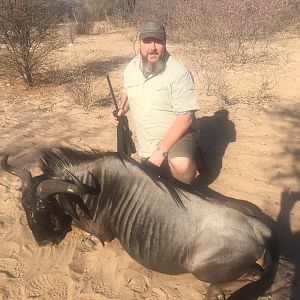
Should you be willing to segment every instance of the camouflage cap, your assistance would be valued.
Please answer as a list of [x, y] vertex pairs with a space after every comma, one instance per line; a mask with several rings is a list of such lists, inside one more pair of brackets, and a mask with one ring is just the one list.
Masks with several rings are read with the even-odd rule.
[[139, 30], [139, 39], [150, 38], [148, 37], [156, 38], [160, 40], [165, 43], [166, 41], [166, 35], [164, 26], [159, 22], [157, 21], [146, 21], [140, 25]]

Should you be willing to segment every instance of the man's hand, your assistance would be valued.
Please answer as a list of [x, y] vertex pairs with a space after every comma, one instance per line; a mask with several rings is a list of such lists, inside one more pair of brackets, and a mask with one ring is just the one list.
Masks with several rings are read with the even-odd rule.
[[118, 111], [114, 110], [112, 113], [111, 121], [114, 126], [118, 126], [119, 122], [119, 117], [125, 115], [126, 113], [126, 111], [122, 108], [121, 107]]
[[160, 167], [162, 164], [165, 158], [162, 154], [162, 151], [161, 151], [157, 148], [151, 155], [148, 160], [149, 162], [158, 167]]

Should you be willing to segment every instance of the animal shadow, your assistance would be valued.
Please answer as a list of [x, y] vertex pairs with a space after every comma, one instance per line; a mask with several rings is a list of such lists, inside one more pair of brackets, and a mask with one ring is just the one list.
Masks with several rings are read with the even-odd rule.
[[197, 161], [199, 174], [196, 179], [195, 185], [200, 186], [207, 186], [213, 182], [219, 175], [222, 168], [222, 161], [228, 144], [236, 141], [236, 132], [234, 123], [228, 119], [229, 113], [227, 110], [224, 109], [216, 111], [213, 116], [208, 117], [208, 116], [196, 119], [193, 127], [196, 132], [197, 140]]
[[[277, 219], [278, 224], [280, 228], [278, 232], [279, 239], [279, 243], [281, 255], [285, 258], [286, 261], [291, 263], [294, 271], [293, 277], [289, 287], [289, 291], [283, 291], [282, 293], [286, 292], [290, 293], [290, 300], [296, 300], [300, 299], [300, 231], [293, 231], [291, 225], [291, 217], [292, 211], [297, 201], [300, 201], [300, 191], [294, 192], [295, 191], [284, 190], [281, 195], [280, 210]], [[279, 299], [286, 299], [286, 295], [279, 295]]]

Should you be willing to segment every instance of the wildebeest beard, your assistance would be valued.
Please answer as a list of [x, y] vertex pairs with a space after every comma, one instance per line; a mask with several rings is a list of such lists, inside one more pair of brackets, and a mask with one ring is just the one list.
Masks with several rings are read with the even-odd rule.
[[146, 59], [148, 58], [141, 55], [142, 59], [141, 69], [144, 76], [146, 78], [150, 75], [156, 75], [160, 73], [164, 70], [166, 62], [168, 58], [169, 54], [166, 52], [164, 56], [160, 57], [156, 63], [151, 63]]

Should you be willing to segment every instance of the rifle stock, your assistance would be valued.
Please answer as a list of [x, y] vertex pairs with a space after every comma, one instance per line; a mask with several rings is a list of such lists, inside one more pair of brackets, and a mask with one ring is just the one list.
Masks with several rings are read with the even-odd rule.
[[[136, 152], [136, 150], [134, 142], [132, 138], [132, 133], [129, 128], [128, 119], [126, 116], [117, 117], [119, 118], [119, 123], [117, 127], [117, 152], [120, 153], [126, 154], [130, 156], [132, 154]], [[111, 95], [114, 103], [115, 109], [113, 113], [116, 117], [119, 110], [119, 109], [113, 89], [109, 76], [110, 75], [106, 75]]]

